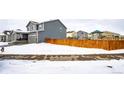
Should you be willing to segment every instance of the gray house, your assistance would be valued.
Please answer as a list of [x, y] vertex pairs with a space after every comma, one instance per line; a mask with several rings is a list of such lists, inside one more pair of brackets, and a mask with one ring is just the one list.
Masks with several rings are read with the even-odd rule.
[[84, 31], [78, 31], [77, 34], [77, 39], [81, 40], [85, 40], [88, 39], [88, 33]]
[[32, 21], [29, 22], [26, 27], [27, 27], [27, 31], [31, 33], [28, 34], [28, 42], [31, 43], [38, 43], [46, 41], [45, 40], [45, 38], [51, 38], [62, 39], [66, 38], [66, 32], [67, 28], [65, 26], [61, 21], [57, 19], [58, 20], [52, 20], [40, 23]]

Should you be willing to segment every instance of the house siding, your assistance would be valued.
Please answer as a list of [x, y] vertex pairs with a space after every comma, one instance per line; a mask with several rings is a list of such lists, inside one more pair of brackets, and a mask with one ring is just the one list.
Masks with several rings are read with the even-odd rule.
[[39, 44], [40, 42], [44, 42], [45, 40], [45, 38], [51, 38], [62, 39], [66, 38], [66, 28], [63, 26], [62, 25], [59, 21], [55, 21], [51, 22], [48, 22], [44, 23], [44, 30], [43, 31], [39, 31], [38, 36], [38, 40]]

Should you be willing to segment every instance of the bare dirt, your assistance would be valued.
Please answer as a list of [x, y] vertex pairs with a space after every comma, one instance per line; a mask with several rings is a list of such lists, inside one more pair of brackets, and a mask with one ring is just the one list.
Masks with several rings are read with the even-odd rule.
[[120, 54], [97, 54], [83, 55], [20, 55], [16, 54], [18, 55], [14, 54], [0, 54], [0, 59], [9, 59], [24, 60], [43, 60], [58, 61], [78, 61], [93, 60], [107, 60], [116, 59], [117, 60], [124, 59], [124, 53]]

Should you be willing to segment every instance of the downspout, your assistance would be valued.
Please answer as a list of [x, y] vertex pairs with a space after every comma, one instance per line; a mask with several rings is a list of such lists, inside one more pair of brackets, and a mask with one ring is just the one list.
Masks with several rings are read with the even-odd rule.
[[37, 37], [37, 44], [38, 42], [38, 30], [36, 31]]

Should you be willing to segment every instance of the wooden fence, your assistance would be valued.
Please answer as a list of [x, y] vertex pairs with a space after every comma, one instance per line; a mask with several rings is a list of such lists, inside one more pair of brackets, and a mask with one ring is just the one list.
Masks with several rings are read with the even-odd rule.
[[48, 43], [54, 44], [65, 45], [80, 47], [89, 48], [98, 48], [108, 50], [109, 50], [124, 49], [124, 40], [82, 40], [68, 39], [52, 39], [48, 38], [44, 40]]

